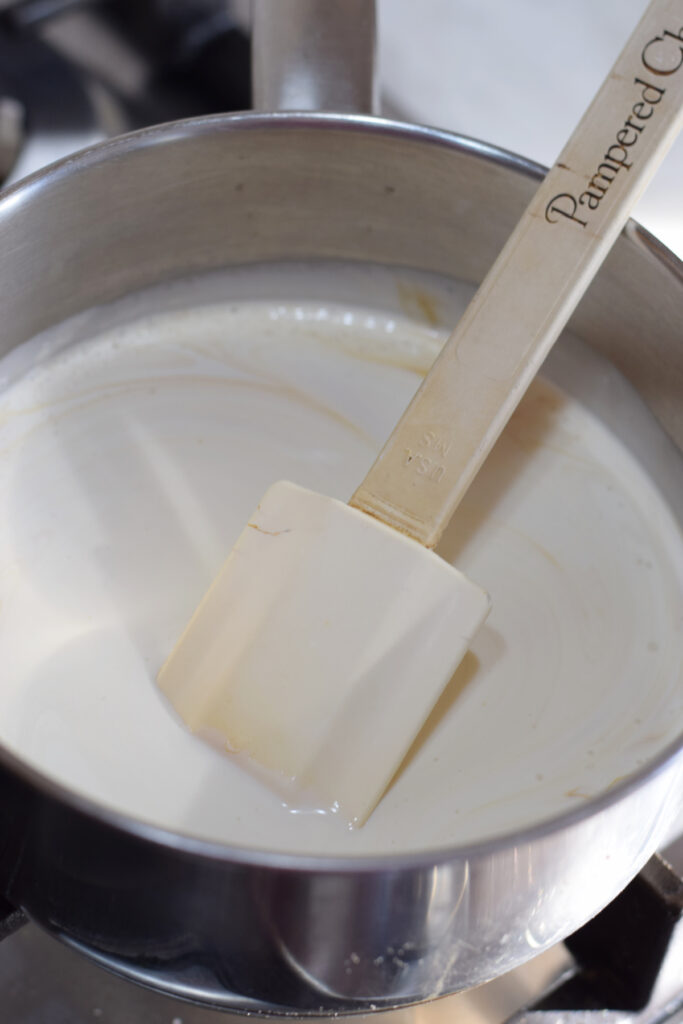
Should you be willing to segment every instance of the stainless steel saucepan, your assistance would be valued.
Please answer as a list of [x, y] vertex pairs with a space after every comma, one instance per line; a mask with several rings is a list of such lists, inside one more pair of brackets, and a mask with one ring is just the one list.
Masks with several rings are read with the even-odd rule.
[[[110, 968], [150, 986], [233, 1010], [312, 1015], [389, 1008], [473, 986], [510, 969], [573, 931], [612, 899], [661, 843], [679, 807], [683, 783], [683, 724], [679, 741], [611, 791], [551, 821], [474, 846], [406, 855], [330, 859], [239, 850], [163, 831], [88, 802], [0, 748], [0, 885], [8, 901], [52, 933]], [[337, 106], [347, 113], [256, 113], [210, 117], [157, 127], [110, 141], [52, 166], [6, 192], [0, 200], [0, 338], [3, 352], [76, 313], [149, 285], [232, 265], [291, 258], [349, 260], [423, 269], [478, 283], [535, 189], [542, 168], [495, 148], [444, 132], [349, 112], [371, 103], [374, 25], [368, 0], [323, 5], [319, 0], [266, 0], [256, 8], [257, 103], [290, 107]], [[637, 388], [677, 447], [683, 447], [683, 265], [643, 230], [631, 222], [572, 321], [572, 330], [610, 359]], [[300, 58], [314, 38], [321, 61]], [[402, 947], [401, 959], [382, 955]]]

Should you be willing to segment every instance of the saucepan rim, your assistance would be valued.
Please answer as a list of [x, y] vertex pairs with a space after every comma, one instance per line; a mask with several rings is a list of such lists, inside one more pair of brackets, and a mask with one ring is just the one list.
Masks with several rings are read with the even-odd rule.
[[[289, 853], [218, 842], [171, 830], [110, 807], [71, 788], [24, 760], [0, 741], [0, 765], [40, 793], [105, 826], [187, 857], [289, 871], [354, 874], [392, 871], [496, 855], [502, 851], [529, 844], [566, 829], [570, 829], [613, 806], [667, 769], [683, 752], [683, 733], [648, 763], [603, 792], [575, 807], [515, 831], [500, 833], [475, 842], [408, 852], [338, 855]], [[30, 203], [34, 194], [75, 173], [85, 171], [113, 157], [218, 130], [300, 129], [360, 131], [426, 143], [473, 154], [533, 179], [541, 179], [546, 169], [543, 165], [494, 145], [446, 130], [368, 115], [319, 112], [236, 113], [218, 114], [169, 122], [122, 135], [89, 147], [53, 163], [0, 192], [0, 212], [17, 204]], [[631, 220], [624, 231], [635, 234], [638, 241], [683, 284], [683, 262], [644, 227]]]

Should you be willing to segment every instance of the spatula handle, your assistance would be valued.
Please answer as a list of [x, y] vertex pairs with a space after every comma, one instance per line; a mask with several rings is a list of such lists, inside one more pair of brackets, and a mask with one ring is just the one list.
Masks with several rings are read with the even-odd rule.
[[467, 489], [616, 238], [633, 207], [683, 123], [683, 0], [653, 0], [602, 87], [543, 183], [366, 478], [350, 503], [430, 547], [434, 546]]

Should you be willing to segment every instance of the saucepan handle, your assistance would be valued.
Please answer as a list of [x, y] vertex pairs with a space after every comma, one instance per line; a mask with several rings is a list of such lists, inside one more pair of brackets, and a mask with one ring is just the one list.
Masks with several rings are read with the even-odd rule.
[[375, 50], [376, 46], [376, 16], [374, 0], [252, 0], [253, 17], [252, 66], [253, 101], [255, 109], [272, 111], [293, 110], [326, 110], [338, 112], [375, 113], [376, 107]]

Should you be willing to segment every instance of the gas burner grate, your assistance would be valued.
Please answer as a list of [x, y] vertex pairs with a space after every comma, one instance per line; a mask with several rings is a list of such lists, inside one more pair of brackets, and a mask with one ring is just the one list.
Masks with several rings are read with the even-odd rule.
[[7, 185], [51, 162], [112, 135], [164, 121], [211, 113], [248, 109], [251, 105], [250, 37], [232, 15], [228, 0], [197, 0], [191, 3], [168, 3], [157, 0], [0, 0], [0, 186]]
[[683, 1012], [683, 880], [664, 859], [656, 855], [623, 892], [595, 918], [564, 942], [574, 959], [577, 968], [556, 987], [533, 1006], [513, 1016], [509, 1024], [556, 1024], [573, 1022], [611, 1024], [628, 1021], [632, 1024], [653, 1024], [660, 1021], [679, 1021]]

